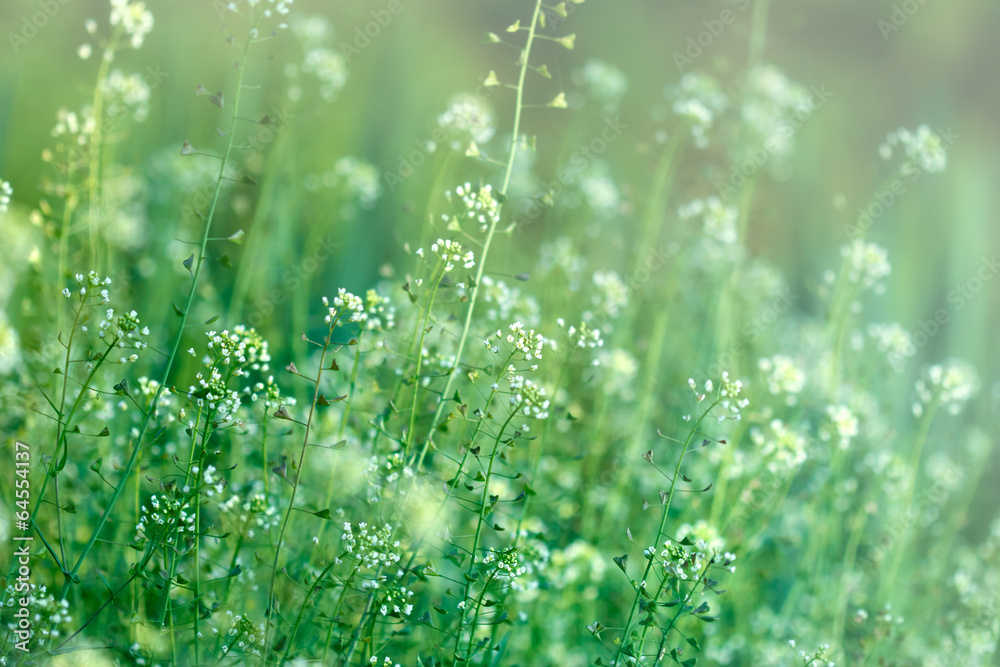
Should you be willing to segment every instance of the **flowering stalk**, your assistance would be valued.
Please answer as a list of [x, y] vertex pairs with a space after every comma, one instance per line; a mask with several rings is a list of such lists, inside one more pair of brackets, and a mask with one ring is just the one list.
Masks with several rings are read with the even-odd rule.
[[[909, 464], [909, 473], [904, 500], [902, 507], [906, 513], [913, 511], [913, 503], [920, 467], [920, 462], [931, 424], [941, 402], [940, 396], [936, 396], [924, 412], [915, 441], [912, 448]], [[881, 581], [880, 593], [884, 598], [888, 591], [892, 590], [899, 572], [903, 557], [907, 550], [907, 530], [899, 536], [898, 542], [894, 546], [894, 553], [892, 562], [887, 574]]]
[[[459, 659], [459, 648], [466, 620], [467, 604], [472, 585], [477, 578], [475, 574], [482, 531], [489, 505], [489, 486], [493, 468], [503, 435], [513, 419], [519, 413], [525, 402], [523, 399], [513, 407], [494, 440], [493, 447], [490, 455], [480, 500], [480, 509], [477, 519], [477, 524], [472, 548], [470, 552], [471, 561], [465, 577], [466, 581], [464, 588], [454, 651], [455, 660]], [[469, 651], [464, 659], [470, 661], [475, 631], [475, 624], [470, 631]]]
[[[503, 205], [502, 201], [488, 228], [479, 260], [474, 284], [472, 287], [465, 319], [455, 356], [454, 366], [449, 373], [436, 410], [431, 420], [427, 439], [421, 448], [416, 467], [418, 471], [422, 464], [435, 429], [443, 413], [461, 362], [478, 298], [486, 263], [499, 220]], [[532, 45], [536, 37], [536, 31], [542, 6], [542, 0], [536, 0], [525, 46], [520, 59], [520, 70], [515, 90], [516, 94], [511, 143], [503, 181], [499, 191], [502, 196], [507, 196], [518, 148], [521, 117], [524, 107], [523, 98]]]
[[[91, 536], [67, 578], [60, 595], [64, 600], [71, 584], [77, 580], [77, 574], [93, 548], [118, 501], [136, 464], [139, 454], [157, 408], [159, 400], [175, 363], [193, 306], [204, 263], [212, 224], [235, 143], [235, 128], [241, 119], [239, 113], [246, 67], [246, 60], [249, 49], [254, 40], [248, 37], [240, 55], [233, 112], [228, 133], [226, 148], [223, 154], [210, 206], [205, 218], [199, 250], [193, 263], [192, 279], [185, 305], [180, 314], [180, 324], [159, 382], [145, 414], [134, 442], [131, 454], [122, 471], [121, 479], [115, 489]], [[251, 19], [255, 29], [259, 18]]]
[[[662, 504], [661, 518], [656, 537], [653, 543], [655, 545], [659, 544], [664, 535], [669, 511], [676, 489], [682, 464], [692, 441], [702, 422], [719, 402], [718, 398], [708, 406], [695, 423], [684, 442], [674, 470], [669, 489]], [[638, 584], [635, 585], [635, 595], [624, 630], [621, 643], [615, 657], [613, 667], [617, 667], [627, 646], [631, 645], [630, 636], [638, 609], [644, 583], [652, 568], [654, 559], [648, 559], [645, 570]]]
[[[356, 298], [341, 291], [341, 296], [335, 300], [335, 307], [329, 309], [330, 313], [327, 317], [329, 328], [322, 344], [319, 364], [314, 381], [314, 390], [307, 419], [304, 424], [304, 432], [294, 480], [290, 480], [292, 489], [287, 508], [284, 515], [279, 533], [271, 568], [272, 572], [270, 580], [266, 616], [271, 617], [275, 612], [275, 587], [281, 550], [294, 505], [302, 473], [305, 468], [305, 457], [309, 444], [309, 439], [317, 407], [320, 403], [320, 392], [323, 373], [327, 368], [326, 359], [331, 347], [334, 330], [345, 310], [355, 310], [360, 304], [355, 305], [352, 299]], [[265, 630], [264, 654], [266, 660], [270, 636], [270, 623]], [[329, 304], [324, 297], [324, 305]]]
[[[425, 307], [419, 337], [413, 337], [418, 340], [416, 351], [416, 365], [413, 382], [413, 393], [408, 430], [403, 452], [404, 459], [415, 443], [416, 422], [418, 409], [418, 403], [425, 336], [427, 332], [432, 309], [444, 272], [444, 259], [439, 262], [442, 270], [440, 274], [437, 268], [433, 271], [430, 279], [433, 284], [429, 301]], [[442, 396], [447, 396], [447, 388]], [[433, 421], [430, 429], [433, 430]]]

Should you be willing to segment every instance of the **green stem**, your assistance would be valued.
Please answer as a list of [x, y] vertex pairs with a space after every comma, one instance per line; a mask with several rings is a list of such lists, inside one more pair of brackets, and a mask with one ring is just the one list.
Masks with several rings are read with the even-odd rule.
[[[653, 543], [655, 548], [663, 537], [669, 512], [676, 489], [677, 481], [680, 477], [680, 470], [686, 454], [693, 439], [703, 421], [717, 404], [717, 400], [708, 406], [693, 426], [686, 439], [674, 470], [668, 493], [663, 503], [661, 518], [656, 537]], [[631, 644], [630, 635], [639, 606], [639, 602], [643, 588], [643, 583], [648, 577], [655, 559], [648, 559], [642, 579], [635, 585], [635, 595], [622, 637], [621, 643], [616, 655], [613, 667], [617, 667], [620, 661], [625, 648]]]
[[[320, 395], [321, 381], [326, 364], [326, 360], [334, 330], [342, 313], [338, 312], [331, 320], [328, 332], [323, 345], [316, 377], [314, 391], [306, 423], [298, 462], [298, 466], [292, 486], [291, 495], [282, 522], [271, 568], [272, 572], [269, 586], [268, 603], [266, 613], [268, 618], [275, 614], [275, 588], [278, 570], [278, 564], [285, 534], [290, 520], [303, 470], [305, 469], [305, 457], [309, 444], [309, 437]], [[268, 643], [270, 636], [270, 623], [268, 623], [265, 632], [265, 640], [263, 656], [266, 664], [268, 653]]]
[[[463, 602], [467, 602], [472, 585], [471, 579], [474, 575], [477, 563], [477, 554], [481, 540], [483, 527], [489, 504], [489, 486], [496, 457], [500, 449], [500, 443], [506, 429], [524, 405], [523, 401], [513, 408], [507, 417], [494, 440], [493, 447], [490, 455], [480, 500], [480, 507], [474, 539], [473, 546], [470, 552], [470, 562], [462, 598]], [[454, 650], [454, 657], [458, 660], [458, 653], [465, 621], [467, 609], [467, 604], [460, 612], [458, 628]], [[475, 627], [472, 627], [471, 634], [475, 633]], [[471, 656], [466, 656], [467, 661]]]
[[111, 62], [119, 40], [124, 30], [124, 25], [120, 24], [115, 28], [108, 46], [105, 50], [99, 68], [92, 104], [92, 110], [94, 121], [94, 130], [91, 136], [89, 156], [88, 189], [88, 197], [89, 209], [88, 213], [91, 262], [91, 268], [96, 271], [100, 271], [100, 263], [98, 237], [98, 219], [100, 212], [101, 182], [101, 158], [103, 139], [102, 135], [104, 92], [104, 83], [107, 78]]
[[251, 43], [249, 37], [244, 46], [239, 63], [237, 84], [233, 111], [226, 148], [222, 159], [215, 189], [209, 210], [205, 216], [205, 222], [192, 276], [191, 284], [171, 351], [157, 387], [140, 427], [130, 456], [123, 469], [121, 479], [89, 540], [62, 589], [61, 599], [65, 599], [72, 581], [76, 580], [78, 572], [93, 548], [120, 497], [133, 470], [163, 390], [167, 383], [175, 361], [178, 355], [197, 292], [198, 285], [206, 258], [206, 252], [212, 224], [225, 178], [225, 171], [229, 164], [234, 144], [235, 128], [240, 119], [239, 113], [244, 81], [246, 57]]
[[[415, 442], [416, 421], [417, 417], [424, 345], [432, 310], [441, 281], [444, 275], [445, 268], [443, 259], [439, 264], [440, 266], [433, 271], [430, 279], [433, 283], [429, 301], [426, 306], [422, 323], [419, 334], [416, 352], [416, 366], [413, 381], [413, 391], [409, 423], [403, 453], [404, 461]], [[447, 395], [447, 391], [442, 395], [442, 399]], [[440, 404], [444, 403], [443, 399]]]
[[[420, 451], [415, 471], [419, 471], [424, 459], [436, 426], [443, 413], [462, 359], [478, 297], [487, 259], [500, 217], [504, 205], [500, 204], [495, 217], [489, 226], [478, 263], [474, 286], [472, 287], [466, 316], [455, 357], [455, 364], [448, 376], [441, 398], [430, 424], [429, 434]], [[518, 146], [521, 117], [524, 106], [523, 99], [526, 75], [529, 67], [530, 53], [535, 36], [543, 0], [536, 0], [525, 47], [521, 55], [520, 69], [516, 91], [515, 109], [510, 150], [500, 194], [506, 197], [508, 192]]]
[[[913, 503], [920, 467], [920, 462], [931, 424], [940, 403], [940, 397], [935, 397], [924, 413], [911, 453], [909, 465], [910, 474], [902, 507], [907, 517], [913, 510]], [[893, 546], [892, 562], [886, 577], [883, 578], [879, 589], [881, 597], [885, 598], [893, 588], [906, 551], [909, 532], [908, 523]]]

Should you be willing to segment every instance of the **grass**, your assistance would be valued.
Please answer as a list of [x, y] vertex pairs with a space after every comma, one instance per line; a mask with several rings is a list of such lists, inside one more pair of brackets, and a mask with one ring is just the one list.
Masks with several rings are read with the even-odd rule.
[[[642, 57], [665, 39], [621, 5], [624, 19], [599, 3], [535, 1], [471, 10], [391, 3], [365, 11], [273, 2], [206, 5], [187, 52], [153, 75], [181, 30], [179, 9], [131, 2], [66, 7], [12, 49], [25, 76], [35, 65], [30, 50], [58, 43], [69, 22], [85, 37], [60, 97], [12, 95], [11, 127], [0, 132], [0, 214], [8, 240], [0, 250], [0, 365], [9, 474], [2, 479], [3, 664], [284, 665], [1000, 665], [1000, 520], [996, 507], [997, 364], [987, 335], [996, 295], [988, 207], [968, 205], [946, 234], [934, 225], [940, 198], [988, 199], [988, 183], [968, 177], [989, 160], [948, 128], [949, 115], [915, 106], [889, 123], [862, 116], [844, 140], [866, 147], [859, 159], [829, 135], [853, 100], [847, 72], [785, 53], [786, 16], [775, 2], [758, 2], [719, 32], [687, 71], [656, 73], [658, 90], [645, 90]], [[922, 257], [952, 261], [931, 286], [904, 229], [939, 234], [918, 248]], [[455, 45], [445, 60], [432, 47], [411, 54], [414, 37], [444, 35]], [[414, 105], [388, 105], [375, 98], [384, 85]], [[634, 43], [616, 34], [625, 19], [635, 26]], [[914, 35], [929, 5], [900, 28]], [[355, 141], [355, 129], [371, 126], [376, 140]], [[471, 84], [436, 88], [468, 73]]]

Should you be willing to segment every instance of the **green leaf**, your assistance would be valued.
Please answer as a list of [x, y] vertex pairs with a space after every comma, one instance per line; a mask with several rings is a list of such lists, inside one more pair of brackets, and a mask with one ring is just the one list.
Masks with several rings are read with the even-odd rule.
[[575, 43], [576, 34], [572, 34], [556, 39], [555, 41], [563, 46], [568, 50], [573, 50]]
[[568, 108], [564, 92], [560, 92], [554, 99], [547, 104], [548, 107], [557, 108]]
[[627, 574], [627, 565], [628, 557], [626, 553], [625, 555], [619, 556], [614, 557], [613, 559], [616, 564], [623, 572]]

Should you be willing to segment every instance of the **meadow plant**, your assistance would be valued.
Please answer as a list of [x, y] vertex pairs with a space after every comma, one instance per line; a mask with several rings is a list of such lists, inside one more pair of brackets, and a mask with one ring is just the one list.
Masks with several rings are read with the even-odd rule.
[[[55, 110], [36, 198], [26, 180], [0, 181], [0, 220], [10, 241], [0, 246], [0, 374], [14, 478], [1, 481], [4, 543], [0, 664], [560, 666], [991, 664], [999, 658], [1000, 517], [988, 498], [998, 391], [981, 359], [956, 359], [946, 341], [918, 349], [891, 307], [908, 264], [891, 237], [866, 227], [795, 267], [761, 240], [797, 175], [800, 132], [827, 97], [762, 58], [769, 3], [753, 4], [747, 65], [699, 62], [702, 69], [664, 75], [644, 108], [629, 70], [595, 55], [574, 59], [592, 36], [568, 31], [585, 13], [584, 1], [496, 3], [485, 26], [479, 87], [472, 94], [450, 86], [418, 112], [400, 108], [372, 144], [319, 141], [357, 102], [356, 87], [396, 30], [428, 8], [393, 1], [370, 13], [379, 34], [364, 62], [334, 45], [351, 27], [283, 0], [209, 2], [226, 67], [172, 72], [169, 85], [143, 67], [168, 24], [153, 3], [111, 0], [76, 49], [89, 100]], [[890, 175], [941, 174], [952, 161], [946, 137], [924, 126], [892, 131], [876, 153], [907, 160]], [[175, 84], [191, 93], [176, 105], [204, 123], [183, 134], [159, 117]], [[389, 127], [409, 137], [401, 161], [380, 150]], [[142, 158], [150, 124], [169, 133]], [[762, 150], [770, 168], [742, 168]]]

